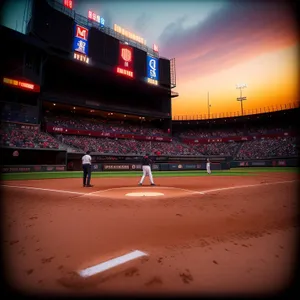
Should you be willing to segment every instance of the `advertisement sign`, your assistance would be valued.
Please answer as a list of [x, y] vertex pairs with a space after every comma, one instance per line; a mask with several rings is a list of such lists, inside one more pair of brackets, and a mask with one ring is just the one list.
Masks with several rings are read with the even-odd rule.
[[104, 27], [105, 21], [105, 19], [99, 15], [94, 12], [89, 10], [88, 13], [88, 19], [92, 20], [100, 24], [101, 27]]
[[57, 171], [65, 171], [66, 169], [67, 168], [63, 165], [57, 166], [49, 166], [39, 165], [21, 166], [18, 165], [14, 166], [6, 166], [2, 167], [2, 173], [8, 173], [31, 172], [38, 172]]
[[278, 166], [286, 166], [286, 161], [284, 160], [279, 160], [278, 162]]
[[63, 2], [65, 7], [70, 8], [68, 9], [73, 9], [73, 0], [64, 0], [64, 2]]
[[13, 78], [9, 78], [5, 77], [3, 79], [3, 84], [11, 86], [17, 88], [25, 90], [28, 90], [34, 92], [40, 92], [40, 86], [36, 84], [19, 80]]
[[130, 77], [133, 77], [133, 48], [125, 44], [120, 43], [119, 46], [119, 64], [116, 72]]
[[158, 81], [159, 79], [158, 59], [159, 58], [150, 57], [152, 56], [147, 56], [147, 77], [154, 80]]
[[114, 24], [114, 31], [115, 31], [120, 34], [121, 34], [126, 37], [133, 40], [134, 41], [140, 43], [144, 45], [146, 45], [146, 40], [139, 36], [135, 34], [130, 32], [127, 30], [116, 24]]
[[130, 170], [130, 165], [110, 165], [104, 164], [103, 169], [106, 170]]
[[73, 51], [83, 53], [81, 54], [88, 55], [88, 29], [84, 27], [77, 24], [75, 24], [75, 33], [73, 47]]

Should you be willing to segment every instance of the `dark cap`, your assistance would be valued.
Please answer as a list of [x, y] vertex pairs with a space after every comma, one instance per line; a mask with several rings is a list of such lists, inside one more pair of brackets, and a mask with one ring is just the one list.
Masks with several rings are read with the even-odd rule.
[[90, 153], [89, 149], [86, 153], [86, 154], [90, 154]]

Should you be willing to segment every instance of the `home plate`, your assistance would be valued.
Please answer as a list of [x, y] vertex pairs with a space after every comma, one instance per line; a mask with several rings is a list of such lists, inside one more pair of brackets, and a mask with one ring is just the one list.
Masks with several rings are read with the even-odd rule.
[[127, 193], [126, 196], [133, 197], [144, 197], [142, 196], [148, 197], [163, 196], [165, 195], [163, 193], [155, 192], [133, 192], [131, 193]]

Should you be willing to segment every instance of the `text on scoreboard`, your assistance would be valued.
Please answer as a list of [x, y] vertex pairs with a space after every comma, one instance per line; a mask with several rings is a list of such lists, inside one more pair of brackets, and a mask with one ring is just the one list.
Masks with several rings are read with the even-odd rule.
[[117, 73], [125, 75], [129, 77], [133, 77], [133, 48], [128, 45], [120, 43], [119, 44], [119, 63], [117, 69]]
[[147, 78], [158, 81], [159, 79], [159, 75], [158, 62], [159, 62], [158, 58], [153, 57], [148, 55], [147, 58]]
[[73, 51], [83, 53], [81, 54], [88, 55], [88, 36], [89, 30], [86, 28], [77, 24], [75, 24], [75, 31], [73, 47]]

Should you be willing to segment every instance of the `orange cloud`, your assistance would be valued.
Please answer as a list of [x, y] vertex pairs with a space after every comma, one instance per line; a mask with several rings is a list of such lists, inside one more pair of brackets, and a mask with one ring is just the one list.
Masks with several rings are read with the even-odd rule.
[[170, 27], [162, 33], [160, 38], [161, 42], [161, 53], [167, 57], [176, 57], [177, 73], [178, 77], [182, 77], [186, 80], [195, 76], [202, 77], [225, 69], [246, 61], [264, 53], [275, 51], [279, 49], [291, 46], [297, 43], [298, 37], [294, 19], [290, 7], [285, 2], [279, 1], [271, 2], [249, 1], [237, 2], [233, 1], [222, 9], [213, 14], [203, 22], [191, 29], [182, 30], [182, 24], [185, 20], [180, 20], [176, 26]]

